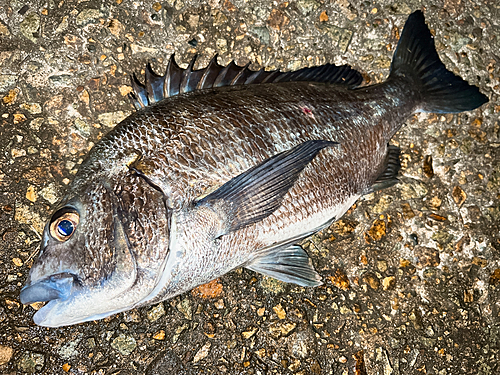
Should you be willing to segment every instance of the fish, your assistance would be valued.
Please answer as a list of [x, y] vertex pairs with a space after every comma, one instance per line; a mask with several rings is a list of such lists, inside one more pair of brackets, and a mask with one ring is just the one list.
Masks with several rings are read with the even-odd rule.
[[372, 85], [363, 84], [362, 74], [349, 66], [326, 65], [289, 72], [257, 70], [231, 63], [226, 66], [218, 65], [216, 55], [205, 69], [194, 70], [196, 56], [186, 69], [181, 69], [171, 56], [165, 75], [157, 75], [147, 64], [144, 84], [133, 74], [131, 99], [136, 111], [117, 125], [92, 148], [45, 226], [38, 256], [20, 293], [21, 303], [47, 302], [33, 317], [35, 324], [48, 327], [59, 327], [100, 319], [128, 310], [157, 303], [174, 297], [241, 267], [287, 282], [306, 287], [322, 285], [321, 277], [307, 253], [298, 243], [337, 220], [362, 196], [397, 184], [400, 167], [400, 149], [389, 142], [407, 118], [417, 112], [454, 113], [473, 110], [488, 102], [487, 96], [447, 69], [436, 52], [434, 41], [421, 11], [414, 11], [407, 19], [393, 57], [388, 77], [384, 82]]

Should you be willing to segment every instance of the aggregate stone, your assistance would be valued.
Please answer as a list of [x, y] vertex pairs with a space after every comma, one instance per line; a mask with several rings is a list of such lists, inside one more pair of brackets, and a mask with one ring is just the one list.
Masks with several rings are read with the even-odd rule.
[[39, 36], [38, 33], [40, 26], [40, 16], [35, 13], [31, 13], [26, 16], [20, 25], [20, 30], [23, 35], [34, 43], [36, 43]]
[[16, 75], [8, 74], [0, 74], [0, 93], [4, 92], [11, 88], [16, 82], [17, 81], [17, 77]]
[[11, 33], [10, 32], [7, 26], [1, 21], [0, 22], [0, 35], [7, 36]]
[[16, 100], [20, 92], [20, 89], [16, 87], [15, 89], [9, 91], [9, 93], [2, 98], [2, 102], [5, 104], [9, 105], [14, 103]]
[[77, 17], [76, 18], [76, 24], [79, 26], [85, 26], [89, 24], [97, 23], [101, 14], [99, 10], [100, 9], [96, 9], [90, 8], [89, 9], [85, 9], [78, 13]]
[[23, 354], [18, 364], [19, 370], [29, 373], [39, 373], [44, 365], [45, 360], [45, 356], [42, 354], [28, 351]]
[[186, 319], [191, 320], [192, 318], [192, 306], [190, 300], [187, 298], [184, 299], [176, 305], [176, 308], [182, 313], [185, 318]]
[[0, 345], [0, 366], [1, 366], [9, 362], [11, 359], [13, 355], [14, 351], [11, 347]]
[[39, 191], [40, 196], [41, 196], [50, 203], [55, 204], [60, 198], [57, 187], [53, 184], [49, 184], [49, 185], [45, 187]]
[[76, 357], [79, 353], [77, 349], [77, 346], [81, 340], [80, 337], [79, 339], [73, 340], [67, 343], [58, 350], [58, 353], [61, 357], [62, 358], [66, 360], [73, 358], [71, 357]]
[[260, 284], [265, 292], [269, 293], [278, 294], [284, 291], [284, 284], [282, 281], [269, 277], [263, 277]]
[[121, 353], [122, 355], [127, 356], [133, 352], [137, 345], [136, 341], [133, 337], [125, 335], [126, 334], [121, 334], [113, 340], [111, 344], [111, 347], [115, 349]]
[[320, 2], [319, 2], [315, 0], [299, 0], [296, 2], [299, 9], [304, 15], [307, 15], [320, 7]]
[[98, 119], [100, 123], [107, 127], [112, 127], [121, 121], [128, 116], [131, 112], [129, 111], [123, 112], [125, 111], [115, 111], [117, 112], [113, 112], [103, 113], [98, 115]]
[[414, 180], [410, 181], [408, 181], [408, 183], [405, 182], [401, 184], [401, 189], [402, 199], [407, 200], [413, 199], [416, 198], [422, 198], [426, 196], [428, 192], [428, 190], [424, 184], [418, 181]]
[[150, 309], [147, 314], [147, 318], [151, 321], [155, 321], [165, 314], [163, 303], [159, 303], [159, 304]]
[[209, 352], [211, 347], [211, 343], [212, 342], [208, 341], [203, 345], [203, 347], [198, 350], [193, 359], [193, 363], [196, 363], [205, 358], [209, 355]]

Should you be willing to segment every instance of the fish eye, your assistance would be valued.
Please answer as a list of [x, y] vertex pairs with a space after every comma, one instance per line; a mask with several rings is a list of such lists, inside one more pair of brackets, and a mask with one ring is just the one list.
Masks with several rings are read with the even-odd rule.
[[50, 232], [51, 236], [59, 241], [63, 242], [69, 239], [74, 233], [79, 222], [79, 216], [77, 212], [72, 210], [62, 209], [54, 214], [52, 220], [50, 224]]

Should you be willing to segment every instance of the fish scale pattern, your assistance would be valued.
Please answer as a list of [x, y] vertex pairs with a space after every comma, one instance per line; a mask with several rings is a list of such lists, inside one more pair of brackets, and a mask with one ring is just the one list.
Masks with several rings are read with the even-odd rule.
[[[330, 90], [330, 85], [296, 82], [279, 84], [228, 87], [211, 94], [200, 91], [175, 97], [147, 107], [135, 116], [133, 115], [115, 128], [96, 148], [95, 153], [116, 154], [110, 159], [116, 159], [115, 164], [102, 159], [100, 170], [107, 174], [110, 167], [120, 163], [119, 159], [128, 160], [130, 154], [137, 152], [142, 156], [141, 163], [147, 169], [151, 179], [168, 191], [174, 208], [182, 206], [212, 186], [219, 185], [265, 159], [309, 139], [324, 139], [340, 142], [347, 159], [373, 158], [373, 146], [362, 149], [377, 137], [377, 147], [381, 147], [380, 154], [385, 154], [385, 145], [399, 123], [411, 110], [411, 96], [406, 103], [398, 98], [399, 105], [403, 110], [387, 112], [389, 108], [393, 109], [395, 99], [390, 97], [384, 101], [385, 92], [369, 92], [359, 99], [362, 90]], [[367, 167], [359, 168], [359, 180], [370, 181], [376, 176], [366, 179], [365, 173], [377, 173], [368, 163], [357, 162]], [[358, 138], [365, 139], [364, 144], [356, 144], [355, 157], [349, 154], [349, 142], [355, 142]], [[383, 118], [384, 123], [372, 129], [372, 123]], [[398, 92], [396, 87], [390, 94], [395, 97]], [[311, 113], [304, 113], [304, 108], [310, 109]], [[187, 101], [184, 95], [192, 97]]]
[[[271, 89], [263, 85], [224, 88], [211, 95], [201, 92], [186, 94], [182, 100], [175, 97], [145, 108], [141, 116], [144, 122], [138, 122], [133, 118], [118, 126], [117, 133], [125, 132], [138, 139], [133, 149], [140, 147], [140, 137], [145, 135], [137, 129], [147, 126], [156, 128], [147, 136], [156, 137], [154, 142], [149, 141], [144, 156], [144, 168], [169, 197], [169, 201], [174, 212], [187, 206], [196, 198], [210, 191], [275, 154], [289, 149], [307, 140], [321, 139], [339, 142], [340, 148], [325, 149], [305, 168], [298, 180], [285, 196], [280, 208], [263, 220], [222, 237], [216, 249], [200, 248], [196, 250], [197, 257], [182, 257], [183, 262], [170, 272], [176, 290], [184, 290], [190, 286], [206, 282], [247, 262], [258, 249], [296, 237], [301, 238], [321, 227], [335, 216], [340, 217], [378, 176], [380, 167], [387, 154], [387, 143], [394, 132], [413, 110], [411, 92], [403, 101], [399, 86], [374, 88], [370, 91], [331, 89], [331, 85], [304, 83], [280, 83]], [[181, 215], [175, 231], [181, 231], [185, 243], [204, 243], [200, 235], [206, 233], [207, 219]], [[175, 293], [167, 287], [147, 303], [152, 303]]]

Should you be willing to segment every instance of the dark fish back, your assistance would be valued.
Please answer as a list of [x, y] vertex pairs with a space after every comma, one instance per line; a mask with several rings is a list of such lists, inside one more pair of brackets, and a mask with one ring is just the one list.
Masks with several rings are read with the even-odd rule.
[[[337, 85], [306, 82], [287, 82], [281, 83], [226, 87], [201, 90], [172, 97], [151, 105], [132, 115], [108, 134], [93, 152], [99, 153], [102, 148], [121, 150], [117, 156], [121, 157], [139, 150], [143, 162], [153, 174], [152, 178], [169, 184], [172, 195], [183, 194], [172, 199], [188, 200], [201, 194], [209, 187], [221, 184], [275, 154], [291, 148], [307, 140], [326, 140], [339, 142], [346, 157], [365, 158], [369, 160], [374, 149], [387, 142], [394, 130], [412, 110], [411, 94], [398, 92], [398, 87], [377, 86], [372, 88], [353, 90]], [[403, 102], [402, 97], [409, 98]], [[371, 168], [370, 162], [366, 168]]]

